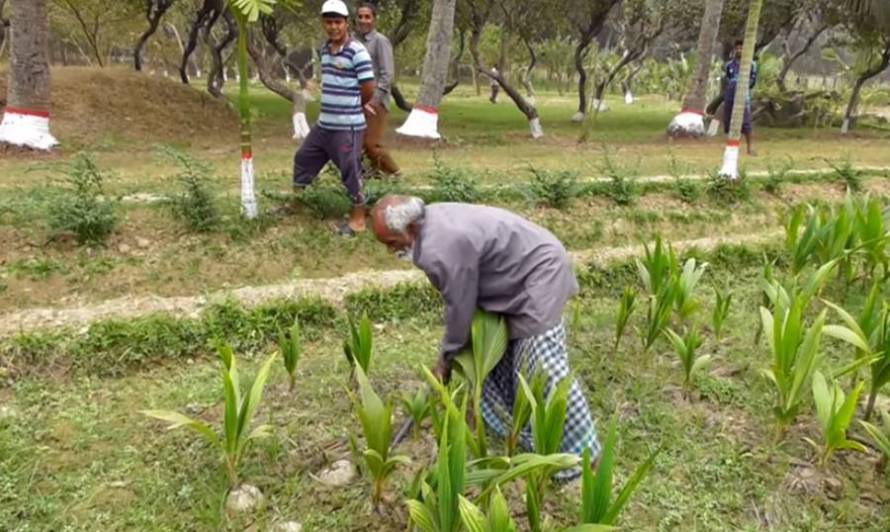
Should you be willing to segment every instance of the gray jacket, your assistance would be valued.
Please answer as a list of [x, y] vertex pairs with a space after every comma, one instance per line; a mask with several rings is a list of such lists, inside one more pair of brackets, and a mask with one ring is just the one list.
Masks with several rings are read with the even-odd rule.
[[578, 285], [568, 253], [555, 236], [545, 229], [506, 210], [491, 207], [454, 203], [440, 203], [427, 206], [414, 244], [413, 261], [427, 276], [443, 297], [446, 306], [445, 313], [446, 330], [441, 349], [442, 354], [448, 356], [455, 354], [468, 342], [473, 316], [477, 308], [507, 317], [511, 340], [542, 334], [560, 322], [566, 302], [578, 292]]
[[368, 50], [372, 60], [376, 84], [376, 90], [372, 101], [381, 104], [385, 109], [390, 110], [390, 94], [394, 76], [394, 61], [392, 45], [386, 36], [374, 30], [365, 35], [359, 35], [360, 40]]

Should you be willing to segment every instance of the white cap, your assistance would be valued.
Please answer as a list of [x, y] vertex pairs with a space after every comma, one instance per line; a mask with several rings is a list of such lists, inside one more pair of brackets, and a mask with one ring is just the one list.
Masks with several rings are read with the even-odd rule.
[[348, 18], [349, 14], [348, 9], [345, 3], [341, 0], [326, 0], [323, 5], [321, 11], [322, 15], [334, 14], [343, 16]]

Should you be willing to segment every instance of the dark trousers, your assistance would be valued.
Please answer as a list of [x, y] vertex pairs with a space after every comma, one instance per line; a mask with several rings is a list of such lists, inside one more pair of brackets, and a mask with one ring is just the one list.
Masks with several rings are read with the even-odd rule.
[[342, 183], [355, 205], [365, 204], [361, 167], [362, 150], [364, 130], [331, 130], [316, 126], [311, 131], [295, 154], [293, 180], [295, 187], [305, 187], [311, 185], [321, 170], [328, 161], [332, 161], [340, 172]]

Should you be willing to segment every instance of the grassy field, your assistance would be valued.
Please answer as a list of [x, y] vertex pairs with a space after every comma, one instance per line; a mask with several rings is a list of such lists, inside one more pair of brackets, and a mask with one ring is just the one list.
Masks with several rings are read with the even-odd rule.
[[[375, 352], [371, 380], [380, 395], [393, 400], [422, 386], [419, 367], [433, 363], [441, 331], [440, 302], [427, 286], [347, 295], [342, 307], [326, 301], [268, 301], [256, 309], [223, 302], [194, 317], [158, 316], [99, 322], [72, 329], [30, 331], [0, 340], [0, 530], [264, 530], [281, 521], [298, 520], [307, 531], [405, 530], [408, 520], [402, 494], [417, 468], [427, 465], [434, 447], [429, 430], [403, 447], [413, 464], [399, 470], [380, 510], [370, 509], [368, 481], [359, 477], [347, 489], [323, 487], [314, 477], [334, 460], [351, 457], [348, 438], [361, 432], [347, 393], [349, 382], [341, 341], [347, 332], [346, 316], [367, 311], [375, 323]], [[112, 74], [92, 83], [138, 94], [146, 108], [163, 109], [153, 94], [177, 99], [176, 114], [155, 116], [149, 124], [128, 129], [127, 102], [119, 102], [113, 134], [60, 117], [56, 131], [65, 147], [53, 156], [4, 155], [0, 162], [0, 315], [37, 307], [59, 309], [116, 298], [198, 296], [240, 287], [404, 268], [367, 234], [350, 241], [333, 236], [328, 225], [345, 212], [335, 176], [325, 174], [317, 195], [294, 214], [274, 215], [268, 211], [287, 202], [294, 143], [290, 138], [290, 104], [262, 90], [255, 90], [257, 182], [263, 216], [249, 224], [238, 217], [238, 134], [229, 115], [211, 127], [188, 126], [183, 110], [197, 104], [205, 114], [225, 112], [181, 89], [134, 91], [141, 79]], [[710, 263], [698, 292], [703, 304], [692, 320], [704, 332], [701, 353], [714, 356], [690, 397], [684, 396], [682, 370], [669, 344], [662, 339], [648, 352], [640, 344], [646, 308], [638, 307], [619, 350], [612, 352], [616, 312], [623, 287], [638, 284], [634, 264], [578, 264], [582, 290], [569, 316], [572, 365], [585, 388], [601, 431], [616, 418], [620, 436], [617, 480], [622, 481], [658, 446], [664, 450], [621, 520], [627, 530], [819, 530], [882, 531], [890, 529], [890, 477], [875, 467], [879, 454], [840, 452], [823, 467], [804, 438], [820, 440], [815, 414], [809, 402], [783, 439], [775, 440], [772, 388], [759, 372], [770, 365], [768, 345], [754, 342], [763, 253], [777, 260], [779, 274], [787, 276], [789, 257], [778, 237], [764, 248], [735, 247], [694, 254]], [[834, 130], [756, 128], [759, 157], [742, 159], [748, 173], [767, 172], [728, 190], [706, 176], [722, 161], [722, 139], [671, 143], [663, 133], [679, 103], [644, 94], [633, 107], [610, 97], [611, 111], [598, 116], [588, 143], [577, 142], [580, 126], [570, 121], [576, 103], [572, 95], [540, 94], [538, 104], [547, 138], [530, 140], [524, 119], [507, 100], [494, 105], [462, 86], [443, 102], [439, 127], [448, 141], [434, 146], [392, 138], [391, 145], [406, 174], [399, 183], [371, 183], [374, 196], [390, 190], [418, 193], [431, 200], [460, 197], [507, 207], [549, 228], [574, 252], [594, 256], [615, 246], [635, 246], [660, 234], [671, 240], [769, 234], [782, 229], [789, 210], [800, 204], [839, 205], [849, 189], [883, 199], [889, 194], [886, 170], [855, 171], [854, 166], [890, 167], [887, 133], [864, 131], [843, 138]], [[249, 378], [274, 346], [277, 327], [289, 325], [299, 315], [307, 340], [294, 394], [289, 392], [283, 368], [276, 366], [258, 417], [274, 427], [273, 435], [250, 448], [244, 460], [243, 480], [261, 488], [268, 502], [256, 515], [232, 518], [223, 510], [228, 480], [215, 452], [192, 434], [168, 432], [138, 411], [159, 408], [183, 411], [217, 426], [223, 416], [219, 364], [211, 348], [216, 340], [232, 342]], [[59, 184], [81, 150], [88, 151], [106, 176], [102, 196], [114, 200], [118, 222], [104, 245], [80, 246], [69, 235], [51, 236], [47, 212], [65, 194]], [[194, 233], [172, 215], [170, 204], [151, 200], [178, 190], [181, 167], [159, 149], [163, 144], [209, 166], [209, 189], [221, 216], [208, 232]], [[577, 523], [578, 491], [569, 488], [547, 499], [548, 531]], [[822, 296], [858, 313], [864, 294], [863, 284], [833, 281]], [[714, 287], [735, 292], [731, 311], [720, 340], [710, 326]], [[835, 340], [823, 340], [828, 369], [851, 361], [851, 349]], [[506, 489], [516, 519], [525, 527], [523, 496], [517, 484]], [[646, 176], [696, 174], [705, 178], [647, 182]], [[808, 176], [783, 173], [790, 169], [828, 169]], [[546, 176], [546, 191], [534, 180], [532, 168]], [[395, 110], [390, 125], [393, 130], [406, 116]], [[881, 395], [878, 407], [888, 411], [888, 399]]]

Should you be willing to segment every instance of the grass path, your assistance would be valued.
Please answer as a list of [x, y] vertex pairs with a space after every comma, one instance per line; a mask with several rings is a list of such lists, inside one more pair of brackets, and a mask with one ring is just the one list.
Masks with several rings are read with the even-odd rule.
[[[168, 297], [147, 296], [143, 297], [126, 296], [92, 304], [59, 308], [42, 307], [25, 309], [0, 315], [0, 337], [40, 329], [74, 326], [85, 326], [93, 322], [109, 319], [130, 319], [157, 313], [163, 313], [187, 317], [195, 317], [208, 306], [228, 299], [233, 299], [249, 307], [281, 298], [321, 298], [336, 305], [342, 303], [345, 295], [371, 287], [388, 288], [403, 283], [423, 280], [422, 271], [413, 270], [366, 270], [337, 277], [299, 280], [283, 283], [245, 287], [203, 295]], [[754, 244], [763, 243], [781, 236], [781, 231], [764, 232], [676, 241], [672, 244], [677, 251], [692, 248], [707, 250], [722, 244]], [[615, 247], [598, 248], [569, 252], [576, 263], [606, 265], [637, 256], [641, 250], [639, 244]]]

